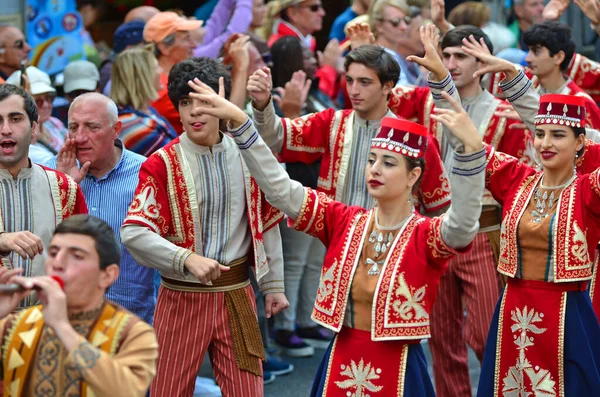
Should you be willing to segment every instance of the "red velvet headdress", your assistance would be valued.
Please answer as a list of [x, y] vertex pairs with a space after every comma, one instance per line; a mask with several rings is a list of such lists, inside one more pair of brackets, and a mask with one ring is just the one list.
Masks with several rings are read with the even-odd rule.
[[563, 125], [574, 128], [574, 127], [583, 128], [585, 127], [586, 114], [585, 101], [583, 97], [570, 95], [554, 94], [541, 95], [538, 114], [535, 118], [535, 124], [554, 124]]
[[380, 129], [376, 136], [372, 141], [371, 148], [381, 148], [407, 156], [417, 158], [422, 157], [427, 149], [428, 140], [427, 137], [428, 132], [427, 128], [419, 124], [405, 120], [388, 117], [384, 117], [381, 122]]

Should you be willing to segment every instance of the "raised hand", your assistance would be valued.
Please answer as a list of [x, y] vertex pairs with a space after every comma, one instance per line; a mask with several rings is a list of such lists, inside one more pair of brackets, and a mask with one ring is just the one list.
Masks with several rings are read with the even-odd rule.
[[[247, 70], [250, 61], [249, 50], [248, 48], [250, 44], [250, 37], [247, 35], [239, 35], [231, 44], [228, 48], [227, 54], [234, 68], [239, 69]], [[227, 55], [224, 60], [224, 64], [227, 57]]]
[[77, 164], [76, 151], [76, 144], [74, 138], [67, 138], [57, 155], [57, 170], [70, 176], [79, 184], [86, 176], [92, 162], [86, 161], [80, 169]]
[[574, 2], [581, 10], [590, 20], [593, 25], [600, 25], [600, 0], [574, 0]]
[[195, 111], [203, 114], [207, 114], [218, 118], [222, 120], [230, 120], [233, 124], [232, 128], [237, 128], [247, 120], [247, 115], [238, 107], [226, 99], [223, 78], [219, 78], [219, 94], [215, 93], [213, 89], [196, 78], [193, 81], [189, 81], [188, 84], [194, 91], [189, 94], [190, 97], [200, 100], [201, 105], [196, 107]]
[[445, 15], [445, 0], [431, 0], [430, 6], [431, 14], [431, 18], [436, 27], [439, 29], [441, 34], [443, 34], [450, 29], [450, 23], [446, 20]]
[[285, 309], [289, 307], [289, 303], [284, 293], [270, 293], [265, 296], [265, 310], [266, 318], [270, 318], [272, 316], [277, 314]]
[[4, 318], [16, 309], [20, 301], [21, 301], [32, 292], [33, 284], [30, 280], [19, 276], [22, 273], [23, 269], [14, 269], [10, 270], [4, 266], [0, 266], [0, 284], [6, 284], [15, 283], [24, 287], [26, 291], [11, 293], [13, 294], [4, 294], [0, 295], [0, 318]]
[[558, 20], [566, 10], [569, 6], [570, 0], [551, 0], [545, 7], [542, 13], [543, 20]]
[[24, 259], [32, 259], [37, 255], [43, 253], [43, 244], [40, 238], [34, 234], [28, 231], [21, 231], [19, 232], [11, 232], [13, 233], [5, 232], [0, 234], [0, 252], [8, 253], [9, 252], [15, 252]]
[[446, 77], [448, 73], [438, 53], [438, 48], [440, 37], [436, 32], [436, 28], [433, 24], [429, 24], [420, 27], [420, 36], [424, 49], [425, 53], [423, 57], [419, 57], [415, 55], [407, 56], [407, 61], [416, 63], [433, 73], [436, 77], [436, 81], [441, 81]]
[[338, 39], [333, 39], [328, 42], [323, 52], [317, 50], [317, 58], [320, 66], [328, 65], [334, 68], [340, 73], [344, 69], [340, 70], [342, 66], [342, 51], [340, 47]]
[[273, 95], [273, 99], [277, 104], [286, 118], [294, 118], [299, 117], [303, 106], [307, 99], [309, 90], [310, 90], [311, 80], [306, 78], [306, 73], [300, 70], [293, 73], [291, 80], [285, 84], [285, 88], [279, 87], [274, 90], [280, 94], [280, 97]]
[[185, 261], [184, 266], [195, 276], [196, 276], [201, 283], [206, 284], [211, 281], [215, 280], [220, 277], [221, 273], [229, 270], [230, 268], [222, 265], [212, 259], [195, 254], [191, 254]]
[[510, 80], [518, 75], [519, 69], [513, 63], [497, 57], [491, 54], [482, 37], [478, 42], [472, 35], [467, 38], [463, 39], [462, 49], [468, 54], [473, 56], [486, 65], [474, 73], [474, 77], [482, 76], [488, 73], [496, 73], [501, 72], [505, 73], [507, 78]]
[[249, 77], [247, 85], [247, 90], [249, 94], [253, 99], [253, 106], [260, 111], [264, 110], [268, 104], [271, 96], [272, 82], [270, 69], [268, 67], [264, 67], [257, 70]]
[[507, 119], [519, 121], [521, 123], [515, 123], [511, 124], [508, 128], [509, 130], [514, 129], [527, 129], [526, 125], [522, 121], [522, 119], [518, 113], [513, 107], [512, 105], [508, 104], [501, 104], [497, 108], [494, 114], [499, 117], [503, 117]]
[[374, 44], [375, 40], [374, 36], [370, 29], [369, 25], [366, 23], [360, 23], [351, 25], [347, 29], [348, 32], [347, 37], [349, 38], [351, 49], [355, 49], [363, 45]]
[[465, 149], [465, 153], [471, 153], [480, 150], [483, 146], [482, 139], [477, 129], [468, 115], [458, 102], [453, 99], [447, 92], [442, 92], [442, 96], [451, 104], [452, 109], [435, 108], [435, 114], [431, 114], [431, 118], [441, 123], [449, 129], [453, 135], [463, 143]]

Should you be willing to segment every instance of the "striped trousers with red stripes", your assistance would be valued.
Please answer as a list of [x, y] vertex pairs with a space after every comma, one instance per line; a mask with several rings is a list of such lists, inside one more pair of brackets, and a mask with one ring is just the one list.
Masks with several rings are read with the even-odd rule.
[[[154, 327], [156, 331], [159, 348], [158, 353], [157, 372], [150, 389], [151, 397], [193, 397], [195, 381], [206, 353], [208, 351], [216, 380], [224, 397], [249, 397], [264, 396], [263, 377], [239, 369], [235, 360], [233, 346], [225, 300], [225, 294], [221, 292], [184, 292], [171, 290], [160, 286], [154, 319]], [[244, 288], [256, 311], [254, 291], [250, 285]]]
[[[500, 294], [500, 285], [494, 252], [486, 232], [477, 234], [473, 242], [472, 250], [464, 254], [460, 254], [449, 262], [448, 271], [441, 277], [437, 299], [433, 306], [430, 319], [432, 337], [429, 343], [433, 359], [433, 366], [437, 397], [472, 397], [469, 375], [467, 343], [473, 350], [481, 363], [490, 323]], [[467, 312], [466, 319], [464, 313], [465, 307]]]

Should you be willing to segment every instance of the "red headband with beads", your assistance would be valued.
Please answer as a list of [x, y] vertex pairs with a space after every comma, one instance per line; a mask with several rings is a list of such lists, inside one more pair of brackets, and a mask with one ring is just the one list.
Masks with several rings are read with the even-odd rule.
[[379, 130], [376, 136], [372, 141], [371, 147], [384, 149], [410, 157], [418, 158], [423, 156], [427, 149], [428, 141], [427, 136], [428, 132], [427, 128], [419, 124], [405, 120], [388, 117], [384, 117], [381, 122]]
[[547, 94], [540, 97], [540, 103], [537, 116], [535, 118], [535, 125], [546, 124], [550, 124], [563, 125], [574, 128], [585, 128], [586, 114], [585, 101], [583, 97], [571, 95], [553, 94]]

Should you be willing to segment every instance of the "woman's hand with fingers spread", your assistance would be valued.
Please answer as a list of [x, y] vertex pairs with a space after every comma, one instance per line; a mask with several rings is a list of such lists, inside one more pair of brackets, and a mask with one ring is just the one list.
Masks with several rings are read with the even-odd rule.
[[477, 129], [468, 115], [458, 102], [453, 99], [448, 93], [442, 91], [442, 96], [452, 105], [452, 109], [435, 108], [435, 114], [431, 114], [431, 118], [440, 122], [450, 130], [452, 134], [462, 142], [466, 153], [471, 153], [480, 150], [483, 146], [483, 141]]

